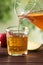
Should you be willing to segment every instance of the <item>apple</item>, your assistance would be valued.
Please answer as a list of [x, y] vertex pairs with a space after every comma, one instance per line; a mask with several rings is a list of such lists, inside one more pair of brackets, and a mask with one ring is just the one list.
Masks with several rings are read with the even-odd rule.
[[7, 47], [6, 35], [6, 33], [0, 33], [0, 37], [1, 47]]
[[31, 42], [33, 41], [28, 41], [28, 50], [34, 51], [32, 50], [37, 50], [43, 45], [41, 43]]

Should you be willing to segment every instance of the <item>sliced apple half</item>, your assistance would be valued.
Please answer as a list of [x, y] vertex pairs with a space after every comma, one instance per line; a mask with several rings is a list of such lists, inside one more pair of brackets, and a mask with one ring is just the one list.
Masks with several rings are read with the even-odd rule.
[[28, 50], [36, 50], [40, 48], [42, 44], [41, 43], [37, 43], [29, 41], [28, 44]]

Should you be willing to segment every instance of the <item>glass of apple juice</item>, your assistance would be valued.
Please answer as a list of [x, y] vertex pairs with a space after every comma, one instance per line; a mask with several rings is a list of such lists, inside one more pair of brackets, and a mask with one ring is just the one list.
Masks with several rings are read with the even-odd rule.
[[26, 54], [27, 54], [28, 50], [27, 51], [28, 39], [28, 35], [29, 31], [28, 27], [22, 26], [24, 27], [19, 27], [19, 28], [16, 26], [10, 26], [12, 27], [8, 27], [6, 31], [8, 32], [6, 32], [7, 40], [7, 46], [8, 54], [12, 56], [20, 56]]

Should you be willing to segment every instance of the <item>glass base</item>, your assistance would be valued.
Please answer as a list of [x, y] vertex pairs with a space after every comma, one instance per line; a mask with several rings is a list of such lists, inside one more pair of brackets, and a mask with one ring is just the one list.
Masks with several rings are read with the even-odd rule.
[[27, 55], [27, 51], [25, 53], [19, 54], [17, 54], [7, 53], [11, 56], [20, 56]]

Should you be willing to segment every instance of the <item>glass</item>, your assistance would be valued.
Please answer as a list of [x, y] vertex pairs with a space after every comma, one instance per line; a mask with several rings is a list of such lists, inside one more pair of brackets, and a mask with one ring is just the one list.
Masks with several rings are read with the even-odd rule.
[[27, 51], [28, 39], [28, 31], [29, 33], [28, 27], [19, 27], [19, 28], [18, 30], [18, 26], [10, 26], [12, 27], [8, 27], [7, 30], [7, 46], [8, 54], [14, 56], [20, 56], [24, 54], [28, 54], [27, 53], [28, 49]]

